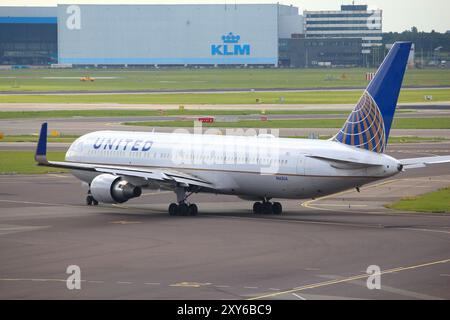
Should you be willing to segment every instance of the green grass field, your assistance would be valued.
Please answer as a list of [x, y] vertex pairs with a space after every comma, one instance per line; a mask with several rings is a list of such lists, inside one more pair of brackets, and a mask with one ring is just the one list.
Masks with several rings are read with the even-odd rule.
[[[37, 166], [34, 159], [34, 152], [30, 151], [0, 151], [0, 174], [32, 174], [56, 172], [67, 172], [63, 169], [43, 167]], [[64, 160], [65, 152], [49, 152], [48, 155], [49, 159], [60, 161]]]
[[404, 198], [399, 201], [392, 204], [386, 205], [386, 207], [393, 209], [404, 211], [426, 212], [429, 213], [450, 213], [450, 188], [445, 188], [438, 191], [426, 194], [421, 196]]
[[[0, 142], [37, 142], [38, 140], [38, 136], [36, 135], [7, 135], [0, 139]], [[62, 135], [64, 136], [54, 137], [49, 136], [47, 140], [48, 142], [57, 143], [70, 143], [74, 141], [79, 136], [73, 135]]]
[[[449, 139], [447, 139], [443, 137], [428, 137], [406, 136], [390, 136], [389, 139], [388, 143], [402, 144], [409, 143], [424, 143], [422, 142], [430, 143], [447, 141]], [[332, 138], [332, 136], [328, 135], [324, 135], [319, 137], [320, 140], [326, 140]], [[288, 138], [293, 138], [302, 139], [309, 138], [306, 136], [292, 136]]]
[[[2, 71], [0, 78], [0, 91], [68, 91], [75, 90], [88, 91], [99, 90], [103, 91], [126, 90], [170, 90], [211, 89], [303, 88], [322, 87], [326, 88], [339, 87], [364, 87], [368, 84], [365, 80], [365, 72], [371, 72], [375, 70], [361, 69], [176, 69], [154, 70], [102, 70], [94, 69], [52, 70], [42, 69], [44, 70], [18, 70]], [[405, 79], [404, 86], [426, 86], [450, 85], [450, 70], [408, 70]], [[105, 77], [111, 77], [111, 79], [98, 79], [93, 82], [82, 82], [78, 79], [84, 76], [88, 76], [96, 78]]]
[[[42, 111], [0, 111], [0, 119], [36, 118], [59, 118], [82, 117], [128, 117], [161, 116], [197, 116], [206, 115], [210, 116], [233, 115], [248, 115], [261, 114], [264, 108], [262, 107], [260, 113], [256, 110], [193, 110], [185, 109], [184, 111], [176, 110], [165, 110], [161, 112], [157, 110], [128, 110], [124, 109], [118, 110], [64, 110]], [[320, 115], [326, 115], [330, 114], [339, 115], [345, 115], [349, 113], [348, 111], [328, 110], [313, 110], [309, 111], [295, 110], [268, 110], [264, 112], [267, 115], [307, 115], [311, 114]], [[403, 109], [401, 112], [405, 112]]]
[[[203, 127], [226, 128], [341, 128], [346, 119], [305, 119], [303, 120], [276, 120], [262, 121], [254, 120], [231, 122], [217, 122], [210, 124], [203, 124]], [[450, 129], [450, 118], [410, 118], [401, 118], [394, 120], [393, 129]], [[125, 122], [124, 125], [159, 127], [193, 127], [193, 121], [146, 121], [142, 122]]]
[[[68, 104], [66, 108], [70, 109], [70, 103], [135, 104], [167, 104], [184, 105], [195, 104], [199, 105], [204, 104], [313, 104], [356, 104], [362, 94], [362, 90], [351, 90], [353, 91], [289, 92], [274, 92], [214, 93], [163, 94], [124, 94], [102, 95], [8, 95], [0, 97], [0, 103], [61, 103]], [[435, 102], [450, 101], [450, 89], [443, 89], [437, 90], [429, 89], [427, 90], [403, 90], [400, 95], [399, 102], [404, 103], [425, 102], [424, 96], [432, 95]]]
[[411, 143], [432, 143], [439, 142], [448, 141], [448, 139], [443, 137], [428, 137], [408, 136], [390, 136], [389, 139], [388, 143], [400, 144]]

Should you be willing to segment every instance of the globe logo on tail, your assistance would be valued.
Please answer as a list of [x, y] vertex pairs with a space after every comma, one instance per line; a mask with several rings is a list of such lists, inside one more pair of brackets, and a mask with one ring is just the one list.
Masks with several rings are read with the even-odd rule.
[[349, 145], [375, 152], [379, 153], [383, 153], [385, 150], [387, 142], [383, 117], [380, 110], [371, 95], [366, 91], [361, 98], [355, 108], [350, 115], [343, 127], [335, 137], [334, 140]]

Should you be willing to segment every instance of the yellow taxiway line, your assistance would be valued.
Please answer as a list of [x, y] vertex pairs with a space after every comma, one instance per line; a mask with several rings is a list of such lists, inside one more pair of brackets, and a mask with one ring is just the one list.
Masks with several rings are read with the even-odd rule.
[[[363, 274], [334, 280], [316, 283], [295, 288], [289, 290], [253, 297], [246, 300], [258, 300], [268, 298], [272, 298], [278, 296], [287, 294], [291, 294], [310, 289], [313, 289], [333, 285], [337, 284], [350, 282], [367, 278], [371, 276], [370, 274]], [[416, 269], [423, 268], [436, 265], [450, 263], [450, 259], [446, 259], [442, 260], [426, 263], [405, 267], [400, 267], [383, 271], [381, 271], [380, 275], [390, 274], [410, 270]]]

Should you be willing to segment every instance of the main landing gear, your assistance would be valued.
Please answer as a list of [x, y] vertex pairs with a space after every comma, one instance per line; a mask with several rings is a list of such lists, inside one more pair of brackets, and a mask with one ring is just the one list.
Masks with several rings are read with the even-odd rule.
[[196, 216], [198, 213], [198, 209], [197, 205], [193, 204], [189, 204], [185, 202], [183, 202], [179, 204], [174, 203], [170, 204], [168, 211], [169, 211], [169, 215], [174, 216], [178, 215], [183, 216], [188, 216], [188, 215], [192, 216]]
[[196, 204], [191, 204], [186, 201], [188, 197], [192, 195], [193, 193], [186, 195], [186, 189], [181, 187], [177, 188], [176, 188], [175, 192], [177, 196], [177, 203], [171, 203], [168, 209], [169, 215], [174, 216], [178, 215], [181, 216], [194, 216], [198, 215], [198, 208]]
[[253, 210], [254, 214], [258, 214], [259, 215], [264, 214], [268, 215], [270, 214], [277, 215], [281, 215], [282, 213], [282, 207], [281, 203], [277, 202], [272, 203], [272, 202], [266, 200], [262, 202], [255, 202], [253, 206]]
[[100, 203], [96, 200], [95, 200], [90, 191], [89, 189], [88, 194], [86, 198], [86, 204], [89, 206], [96, 206]]

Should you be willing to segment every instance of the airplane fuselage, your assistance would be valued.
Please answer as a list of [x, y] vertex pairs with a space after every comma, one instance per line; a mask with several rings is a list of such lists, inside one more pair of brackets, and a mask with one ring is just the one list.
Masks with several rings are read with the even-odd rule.
[[[301, 199], [314, 198], [361, 186], [371, 182], [392, 176], [400, 172], [399, 161], [387, 155], [377, 153], [331, 141], [277, 138], [269, 136], [233, 136], [153, 133], [141, 132], [99, 131], [82, 136], [72, 144], [66, 155], [66, 161], [84, 163], [133, 167], [141, 169], [162, 168], [188, 174], [207, 181], [216, 186], [212, 192], [206, 188], [198, 191], [237, 195], [249, 199], [279, 198], [284, 199]], [[74, 170], [72, 174], [89, 184], [99, 173]]]

